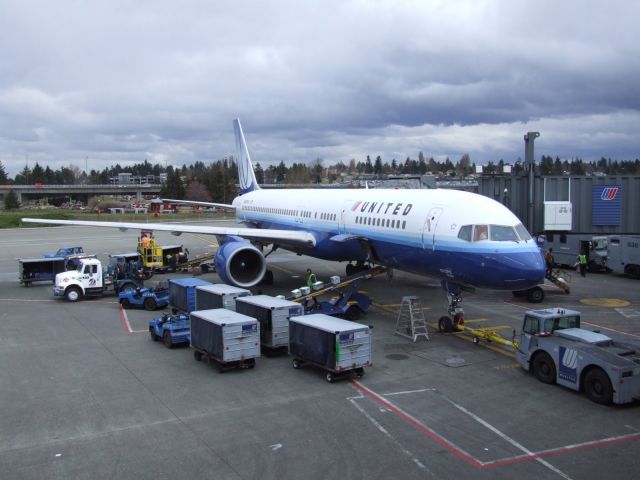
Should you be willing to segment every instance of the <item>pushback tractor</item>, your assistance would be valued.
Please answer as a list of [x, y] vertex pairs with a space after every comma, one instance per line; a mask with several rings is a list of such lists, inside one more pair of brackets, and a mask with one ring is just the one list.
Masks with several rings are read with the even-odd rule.
[[536, 378], [544, 383], [552, 384], [557, 383], [574, 390], [584, 392], [592, 401], [602, 404], [621, 404], [640, 399], [640, 342], [636, 340], [623, 340], [613, 339], [601, 333], [580, 328], [580, 313], [572, 310], [552, 308], [526, 312], [516, 354], [517, 360], [526, 371], [531, 371]]

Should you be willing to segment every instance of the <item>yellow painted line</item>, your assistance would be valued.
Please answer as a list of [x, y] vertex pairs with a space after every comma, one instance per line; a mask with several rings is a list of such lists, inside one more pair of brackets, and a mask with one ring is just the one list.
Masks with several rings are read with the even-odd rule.
[[631, 302], [624, 300], [620, 299], [608, 298], [590, 298], [588, 299], [581, 299], [580, 303], [587, 305], [593, 306], [597, 306], [613, 308], [620, 308], [629, 306]]
[[493, 368], [497, 370], [501, 370], [521, 368], [521, 365], [518, 363], [514, 363], [506, 365], [501, 365], [493, 367]]
[[293, 275], [294, 275], [294, 272], [291, 271], [286, 269], [285, 268], [275, 264], [269, 264], [269, 267], [280, 271], [286, 273]]
[[480, 317], [482, 318], [472, 319], [464, 319], [465, 324], [468, 323], [476, 323], [483, 322], [489, 320], [486, 318], [484, 318]]

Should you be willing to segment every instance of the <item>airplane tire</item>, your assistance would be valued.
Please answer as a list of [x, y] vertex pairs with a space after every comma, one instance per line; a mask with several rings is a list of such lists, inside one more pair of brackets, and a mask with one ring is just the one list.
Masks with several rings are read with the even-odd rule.
[[543, 383], [552, 384], [556, 382], [556, 368], [554, 363], [550, 356], [545, 352], [541, 352], [535, 356], [532, 365], [533, 374], [536, 378]]
[[613, 391], [612, 385], [610, 380], [606, 373], [601, 368], [594, 368], [587, 373], [584, 379], [584, 389], [586, 394], [589, 399], [598, 404], [607, 405], [612, 403]]
[[442, 316], [439, 320], [438, 324], [439, 332], [443, 333], [447, 333], [452, 331], [453, 329], [453, 323], [450, 317], [446, 316]]
[[531, 303], [541, 303], [544, 299], [545, 295], [543, 290], [539, 287], [534, 287], [527, 291], [527, 300]]

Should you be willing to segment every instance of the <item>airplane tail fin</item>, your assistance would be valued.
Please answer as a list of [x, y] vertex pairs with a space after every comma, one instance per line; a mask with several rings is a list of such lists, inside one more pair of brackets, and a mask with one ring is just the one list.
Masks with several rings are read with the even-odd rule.
[[239, 181], [240, 193], [243, 194], [260, 189], [256, 179], [248, 150], [239, 118], [234, 119], [234, 129], [235, 133], [237, 157], [236, 157]]

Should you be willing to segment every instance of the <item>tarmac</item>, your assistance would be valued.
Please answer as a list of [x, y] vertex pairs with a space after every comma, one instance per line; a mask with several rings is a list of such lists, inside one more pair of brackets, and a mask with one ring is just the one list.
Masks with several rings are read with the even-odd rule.
[[[510, 350], [484, 341], [476, 346], [469, 335], [437, 333], [437, 319], [446, 313], [446, 300], [438, 281], [396, 271], [391, 279], [381, 275], [361, 285], [375, 303], [359, 322], [373, 326], [373, 364], [362, 378], [329, 384], [316, 368], [292, 369], [291, 356], [259, 357], [255, 369], [219, 373], [213, 365], [195, 361], [190, 347], [170, 349], [150, 340], [146, 322], [163, 311], [122, 310], [113, 296], [70, 303], [53, 297], [51, 281], [26, 288], [18, 283], [17, 258], [34, 258], [62, 247], [80, 245], [106, 262], [108, 254], [135, 251], [137, 232], [73, 227], [0, 230], [0, 470], [2, 479], [162, 478], [267, 479], [558, 479], [634, 479], [640, 469], [640, 405], [600, 406], [581, 394], [556, 385], [544, 385], [520, 368]], [[535, 308], [561, 307], [582, 311], [583, 327], [640, 339], [640, 282], [613, 274], [589, 274], [584, 278], [569, 270], [570, 295], [548, 286], [544, 303], [532, 305], [508, 292], [481, 290], [462, 296], [467, 326], [495, 327], [508, 340], [519, 329], [524, 311]], [[275, 276], [275, 285], [254, 287], [254, 293], [285, 294], [304, 284], [305, 268], [312, 268], [320, 281], [344, 273], [345, 263], [327, 262], [278, 250], [267, 258]], [[423, 302], [431, 339], [409, 339], [394, 334], [401, 298], [413, 294]], [[215, 236], [156, 234], [159, 244], [184, 244], [193, 256], [215, 249]], [[155, 275], [147, 284], [191, 273]], [[218, 284], [219, 278], [211, 272], [200, 277]]]

